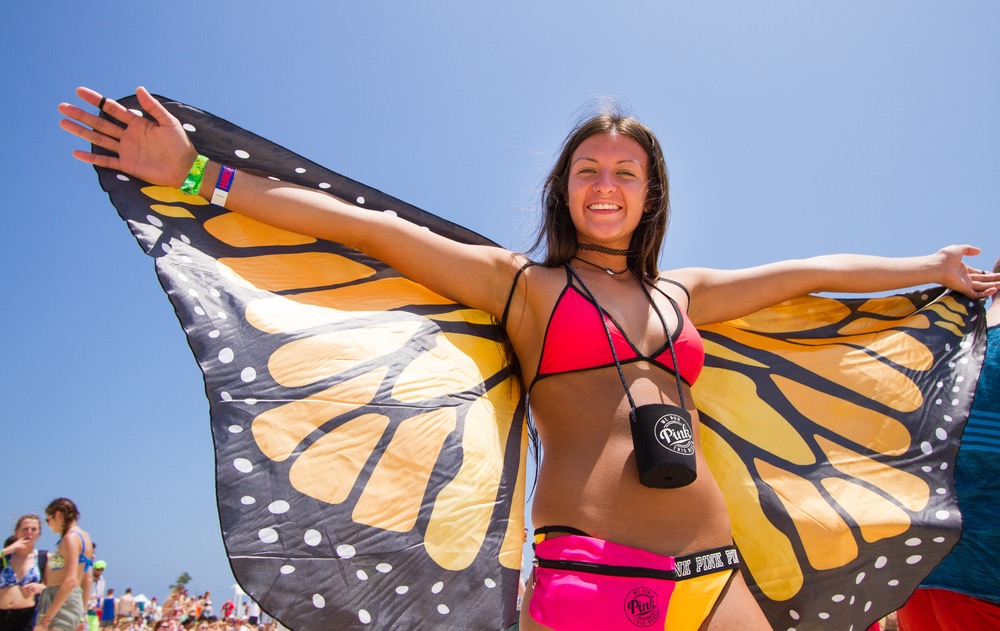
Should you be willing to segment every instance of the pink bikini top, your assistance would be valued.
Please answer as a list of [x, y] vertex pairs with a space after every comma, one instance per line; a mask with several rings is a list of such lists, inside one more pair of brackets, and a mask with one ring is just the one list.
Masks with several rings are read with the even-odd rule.
[[[537, 373], [529, 387], [529, 392], [539, 379], [559, 374], [614, 366], [615, 362], [601, 318], [606, 322], [619, 360], [622, 364], [646, 361], [677, 375], [690, 386], [697, 380], [704, 363], [704, 347], [700, 334], [674, 300], [655, 285], [653, 287], [667, 298], [677, 315], [678, 323], [672, 339], [679, 370], [675, 370], [667, 341], [650, 356], [644, 356], [607, 312], [598, 309], [597, 305], [574, 284], [569, 268], [567, 268], [567, 285], [558, 298], [547, 325]], [[682, 287], [678, 282], [667, 281]]]

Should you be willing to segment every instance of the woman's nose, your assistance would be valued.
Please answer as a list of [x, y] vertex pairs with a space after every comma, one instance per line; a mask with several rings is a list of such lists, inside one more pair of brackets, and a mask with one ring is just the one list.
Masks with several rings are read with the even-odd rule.
[[612, 175], [607, 172], [600, 172], [593, 186], [593, 191], [600, 193], [609, 193], [614, 191], [615, 185]]

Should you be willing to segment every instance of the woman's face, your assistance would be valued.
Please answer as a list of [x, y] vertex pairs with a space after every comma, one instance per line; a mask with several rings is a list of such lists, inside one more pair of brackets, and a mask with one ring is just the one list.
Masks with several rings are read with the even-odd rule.
[[38, 520], [29, 518], [23, 520], [14, 533], [16, 538], [21, 539], [27, 539], [33, 542], [40, 536], [41, 526]]
[[53, 513], [46, 516], [46, 522], [55, 533], [61, 533], [63, 525], [63, 514], [58, 510]]
[[648, 157], [638, 142], [625, 135], [596, 134], [584, 140], [574, 152], [570, 162], [567, 189], [567, 198], [570, 214], [576, 228], [579, 241], [625, 249], [629, 247], [632, 232], [636, 229], [647, 206], [648, 169]]

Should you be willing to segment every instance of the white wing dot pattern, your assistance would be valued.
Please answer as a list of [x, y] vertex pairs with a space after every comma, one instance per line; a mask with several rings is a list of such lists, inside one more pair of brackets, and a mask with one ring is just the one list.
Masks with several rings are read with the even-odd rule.
[[[522, 544], [526, 439], [523, 402], [504, 355], [498, 327], [487, 315], [453, 303], [401, 277], [395, 270], [342, 246], [267, 227], [173, 189], [154, 186], [98, 168], [101, 183], [144, 251], [155, 259], [157, 274], [175, 309], [204, 375], [216, 450], [217, 496], [224, 539], [234, 573], [246, 591], [283, 624], [293, 629], [416, 629], [433, 619], [435, 628], [491, 628], [514, 623]], [[248, 171], [311, 187], [427, 227], [460, 241], [489, 244], [484, 238], [328, 170], [200, 110], [165, 99], [165, 105], [181, 120], [201, 154]]]

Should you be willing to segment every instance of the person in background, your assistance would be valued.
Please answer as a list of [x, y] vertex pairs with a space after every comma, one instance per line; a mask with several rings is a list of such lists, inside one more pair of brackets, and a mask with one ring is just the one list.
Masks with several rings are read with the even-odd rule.
[[247, 604], [246, 621], [250, 626], [257, 626], [259, 622], [260, 611], [260, 607], [256, 601], [250, 599]]
[[[997, 511], [1000, 506], [1000, 300], [994, 295], [987, 313], [987, 350], [969, 417], [961, 441], [955, 467], [955, 489], [963, 520], [961, 539], [897, 613], [898, 631], [975, 631], [1000, 628], [1000, 523], [997, 519]], [[1000, 258], [993, 266], [993, 272], [1000, 272]]]
[[66, 498], [58, 498], [50, 503], [45, 512], [47, 525], [60, 536], [57, 549], [48, 555], [45, 577], [46, 587], [39, 598], [35, 631], [73, 631], [84, 620], [86, 612], [83, 593], [89, 593], [92, 577], [91, 570], [93, 563], [93, 545], [89, 534], [78, 525], [80, 513], [74, 502]]
[[116, 601], [113, 588], [108, 588], [104, 597], [101, 605], [100, 628], [106, 628], [113, 627], [116, 619]]
[[44, 591], [43, 573], [46, 562], [44, 551], [36, 550], [35, 545], [41, 533], [41, 520], [37, 515], [29, 514], [20, 517], [16, 523], [13, 536], [5, 541], [0, 562], [0, 631], [29, 631], [34, 625], [37, 595]]
[[103, 576], [107, 565], [105, 561], [101, 560], [97, 560], [94, 564], [92, 572], [92, 579], [87, 606], [87, 623], [89, 631], [98, 631], [100, 624], [100, 611], [102, 603], [102, 599], [106, 589], [106, 580]]
[[183, 592], [183, 587], [177, 584], [172, 590], [165, 600], [162, 606], [162, 618], [165, 620], [175, 620], [179, 622], [186, 605], [184, 601]]
[[162, 610], [160, 605], [156, 596], [153, 596], [150, 600], [149, 604], [144, 608], [144, 617], [147, 623], [150, 624], [160, 620], [162, 616]]
[[206, 591], [203, 597], [202, 608], [200, 616], [200, 619], [213, 620], [216, 618], [210, 591]]
[[127, 587], [122, 597], [119, 598], [116, 604], [115, 613], [116, 620], [126, 619], [127, 620], [131, 620], [136, 611], [136, 605], [132, 591], [132, 587]]

